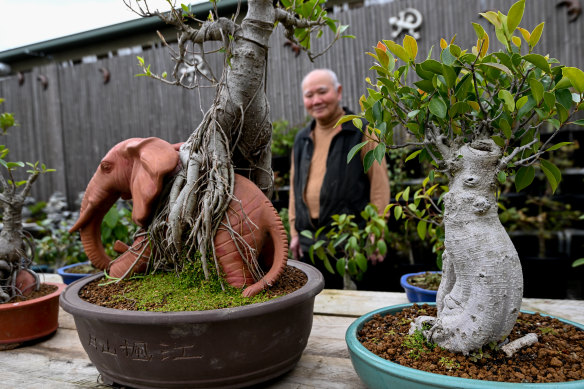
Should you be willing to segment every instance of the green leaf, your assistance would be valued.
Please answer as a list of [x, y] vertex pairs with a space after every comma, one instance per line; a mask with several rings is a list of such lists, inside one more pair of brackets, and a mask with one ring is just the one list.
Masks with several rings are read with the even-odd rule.
[[526, 104], [528, 100], [528, 96], [524, 96], [517, 100], [516, 104], [515, 104], [517, 109], [520, 109]]
[[579, 126], [584, 126], [584, 119], [581, 119], [577, 120], [571, 123]]
[[450, 66], [453, 65], [456, 60], [456, 58], [450, 51], [448, 46], [446, 49], [442, 50], [440, 58], [444, 65]]
[[443, 66], [443, 75], [446, 82], [448, 88], [452, 88], [455, 84], [457, 76], [455, 71], [453, 67], [451, 66]]
[[478, 39], [481, 39], [485, 34], [485, 32], [482, 26], [481, 25], [476, 23], [472, 23], [474, 29], [476, 33]]
[[584, 93], [584, 71], [581, 70], [575, 67], [563, 67], [562, 72], [563, 76], [568, 78], [575, 89], [579, 93]]
[[382, 256], [385, 256], [387, 252], [387, 245], [384, 240], [379, 240], [377, 243], [377, 249]]
[[332, 274], [334, 274], [334, 271], [332, 267], [328, 258], [328, 257], [325, 256], [323, 260], [324, 264], [325, 267], [327, 271], [328, 271]]
[[190, 11], [189, 7], [186, 5], [182, 3], [181, 2], [181, 7], [184, 12], [188, 14]]
[[417, 225], [417, 232], [420, 238], [423, 240], [425, 239], [427, 230], [427, 223], [426, 221], [420, 220]]
[[346, 261], [345, 258], [340, 258], [340, 259], [336, 261], [336, 266], [335, 266], [338, 273], [342, 276], [344, 276], [345, 272], [345, 265]]
[[531, 89], [532, 96], [533, 96], [536, 103], [538, 105], [543, 98], [544, 90], [544, 88], [541, 82], [534, 78], [530, 78], [532, 79], [529, 79], [529, 85]]
[[409, 35], [405, 35], [404, 39], [403, 40], [403, 46], [408, 55], [411, 60], [415, 60], [418, 50], [418, 46], [416, 41], [413, 37]]
[[571, 92], [567, 89], [560, 89], [555, 92], [556, 101], [569, 111], [572, 106], [573, 102], [573, 101]]
[[381, 143], [375, 147], [374, 152], [375, 160], [379, 163], [381, 164], [383, 159], [385, 155], [385, 145]]
[[464, 114], [472, 111], [472, 110], [471, 106], [467, 103], [462, 101], [459, 101], [452, 105], [449, 110], [449, 117], [453, 117], [459, 114]]
[[487, 63], [483, 63], [479, 64], [482, 66], [486, 66], [494, 68], [504, 72], [510, 75], [512, 75], [512, 73], [508, 67], [502, 64], [494, 62], [485, 62]]
[[547, 62], [546, 58], [541, 55], [537, 54], [528, 54], [524, 56], [523, 55], [523, 59], [531, 63], [544, 71], [549, 74], [551, 74], [551, 69], [548, 62]]
[[301, 235], [307, 238], [312, 239], [313, 239], [313, 235], [311, 231], [309, 230], [304, 230], [300, 232], [300, 236]]
[[383, 40], [383, 41], [390, 51], [396, 56], [406, 63], [409, 63], [410, 59], [410, 58], [407, 52], [403, 47], [396, 43], [390, 40]]
[[504, 139], [502, 137], [495, 135], [493, 136], [491, 136], [491, 138], [495, 143], [496, 145], [500, 147], [504, 147], [506, 143]]
[[432, 59], [428, 59], [420, 64], [420, 65], [424, 70], [432, 72], [439, 75], [442, 74], [442, 65], [441, 63], [437, 61]]
[[[545, 150], [548, 151], [554, 151], [561, 148], [562, 147], [566, 145], [570, 145], [575, 144], [572, 142], [561, 142], [552, 146]], [[581, 125], [584, 125], [584, 120], [582, 120], [583, 124]]]
[[443, 119], [446, 117], [447, 111], [447, 107], [445, 103], [440, 96], [434, 96], [430, 101], [429, 105], [429, 109], [431, 113], [438, 117]]
[[417, 157], [422, 151], [422, 148], [411, 153], [405, 160], [405, 162], [407, 162]]
[[434, 92], [435, 88], [433, 82], [430, 80], [420, 80], [422, 81], [415, 82], [414, 85], [416, 85], [418, 88], [427, 93], [431, 93]]
[[576, 267], [579, 266], [584, 265], [584, 258], [580, 258], [576, 260], [572, 263], [572, 267]]
[[556, 189], [560, 182], [562, 177], [561, 172], [557, 166], [551, 162], [547, 160], [542, 159], [540, 160], [541, 168], [548, 180], [552, 189], [552, 193], [555, 193]]
[[539, 24], [539, 25], [535, 27], [530, 36], [529, 42], [529, 46], [532, 48], [535, 47], [541, 37], [544, 25], [544, 22], [543, 22]]
[[519, 25], [522, 19], [525, 7], [525, 0], [520, 0], [512, 5], [508, 12], [507, 19], [507, 25], [508, 31], [511, 35]]
[[505, 119], [501, 119], [499, 122], [499, 126], [506, 139], [510, 139], [512, 136], [512, 130], [509, 124]]
[[515, 183], [516, 191], [519, 192], [528, 186], [532, 183], [535, 176], [535, 169], [531, 166], [524, 166], [517, 171], [515, 179]]
[[373, 164], [374, 160], [375, 162], [375, 157], [374, 150], [369, 150], [366, 154], [363, 160], [364, 172], [367, 173]]
[[545, 105], [546, 105], [549, 110], [553, 109], [554, 106], [556, 101], [555, 94], [550, 92], [544, 92], [543, 96]]
[[369, 141], [364, 141], [354, 146], [349, 152], [347, 156], [347, 164], [350, 163], [350, 162], [353, 158]]
[[341, 118], [335, 125], [335, 127], [336, 127], [340, 125], [353, 120], [354, 119], [359, 119], [362, 117], [358, 115], [346, 115], [342, 117]]
[[400, 206], [396, 206], [394, 209], [394, 216], [395, 220], [399, 220], [403, 214], [403, 210]]
[[354, 258], [359, 268], [364, 272], [367, 270], [367, 258], [361, 253], [356, 253]]
[[497, 175], [498, 180], [502, 185], [505, 184], [507, 176], [505, 172], [504, 171], [500, 171]]
[[512, 95], [508, 90], [504, 89], [503, 89], [499, 91], [498, 96], [498, 97], [504, 101], [505, 106], [509, 112], [514, 112], [515, 108], [515, 104], [514, 99]]
[[22, 162], [7, 162], [5, 166], [10, 170], [15, 169], [20, 167], [24, 167], [26, 165]]
[[118, 224], [120, 217], [118, 212], [116, 208], [112, 207], [106, 214], [103, 219], [103, 223], [105, 223], [108, 227], [112, 229]]

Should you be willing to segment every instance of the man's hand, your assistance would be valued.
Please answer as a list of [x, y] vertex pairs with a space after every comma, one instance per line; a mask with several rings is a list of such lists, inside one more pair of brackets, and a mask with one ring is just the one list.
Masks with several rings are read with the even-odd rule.
[[303, 253], [300, 246], [299, 236], [294, 236], [296, 237], [292, 237], [290, 243], [289, 247], [292, 252], [293, 259], [295, 260], [299, 260], [303, 257]]
[[[380, 254], [379, 250], [377, 248], [375, 251], [371, 253], [368, 257], [369, 263], [370, 261], [372, 265], [375, 265], [384, 261], [384, 256]], [[375, 236], [374, 234], [370, 234], [369, 238], [372, 245], [375, 241]]]

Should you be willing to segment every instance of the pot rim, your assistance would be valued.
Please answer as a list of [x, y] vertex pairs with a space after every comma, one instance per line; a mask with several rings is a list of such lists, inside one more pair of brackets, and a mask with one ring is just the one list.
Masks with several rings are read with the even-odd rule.
[[63, 283], [49, 282], [41, 282], [41, 284], [51, 285], [53, 286], [57, 286], [57, 290], [47, 295], [33, 299], [17, 302], [0, 304], [0, 310], [6, 310], [19, 308], [23, 308], [31, 305], [40, 303], [53, 298], [61, 294], [61, 292], [65, 289], [67, 285]]
[[404, 288], [408, 288], [413, 290], [419, 293], [436, 294], [437, 294], [437, 291], [435, 290], [426, 289], [415, 286], [407, 282], [408, 277], [424, 274], [428, 272], [433, 273], [442, 273], [442, 271], [421, 271], [423, 272], [412, 273], [408, 273], [401, 276], [400, 281], [400, 285]]
[[[476, 388], [483, 388], [491, 386], [495, 386], [498, 388], [529, 388], [533, 387], [540, 388], [558, 388], [562, 387], [571, 388], [575, 388], [584, 382], [583, 380], [553, 383], [515, 383], [481, 380], [443, 375], [420, 370], [398, 364], [380, 357], [370, 351], [362, 345], [357, 338], [357, 332], [363, 328], [365, 322], [369, 321], [376, 314], [384, 315], [392, 311], [398, 312], [415, 304], [420, 305], [426, 304], [434, 307], [436, 303], [425, 303], [412, 303], [402, 304], [384, 307], [370, 312], [357, 318], [348, 328], [345, 335], [345, 340], [350, 353], [353, 353], [363, 362], [371, 366], [375, 366], [384, 371], [392, 370], [391, 375], [404, 379], [423, 384], [430, 382], [440, 385], [445, 388], [453, 387]], [[563, 322], [584, 330], [584, 324], [577, 323], [569, 320], [542, 313], [524, 310], [521, 310], [522, 313], [531, 314], [539, 313], [540, 315], [555, 318]]]
[[80, 262], [64, 266], [57, 269], [57, 273], [61, 275], [74, 275], [74, 276], [87, 274], [89, 273], [70, 273], [65, 270], [78, 266], [83, 265], [88, 265], [92, 263], [89, 261], [83, 261], [85, 262]]
[[244, 306], [203, 311], [161, 312], [135, 311], [126, 311], [103, 307], [86, 302], [79, 297], [80, 290], [87, 284], [103, 276], [103, 274], [85, 277], [70, 284], [60, 296], [60, 304], [63, 309], [74, 316], [78, 315], [90, 318], [95, 318], [101, 321], [110, 321], [132, 323], [139, 322], [145, 324], [166, 324], [188, 321], [201, 323], [223, 321], [248, 317], [257, 315], [258, 310], [268, 313], [280, 310], [303, 302], [317, 295], [324, 287], [324, 278], [318, 270], [309, 264], [289, 259], [286, 264], [297, 268], [304, 272], [308, 279], [305, 285], [292, 293], [264, 302]]

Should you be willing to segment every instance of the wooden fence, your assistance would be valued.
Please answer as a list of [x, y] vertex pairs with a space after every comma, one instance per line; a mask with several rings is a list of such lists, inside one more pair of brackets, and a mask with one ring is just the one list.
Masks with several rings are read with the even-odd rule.
[[[20, 86], [16, 76], [0, 79], [0, 96], [7, 100], [0, 109], [14, 113], [20, 125], [1, 141], [10, 147], [10, 160], [41, 161], [58, 172], [41, 177], [32, 194], [38, 199], [46, 200], [55, 190], [64, 193], [71, 203], [88, 182], [104, 154], [116, 143], [126, 138], [155, 136], [174, 142], [185, 140], [201, 119], [214, 94], [212, 89], [187, 90], [168, 86], [145, 77], [134, 77], [139, 71], [135, 54], [101, 59], [94, 63], [83, 63], [76, 65], [55, 64], [35, 69], [25, 75], [25, 82]], [[390, 3], [354, 8], [332, 15], [351, 28], [346, 32], [355, 35], [357, 39], [344, 39], [311, 64], [303, 53], [298, 56], [286, 45], [280, 29], [272, 34], [267, 87], [273, 120], [286, 119], [292, 124], [302, 123], [306, 117], [301, 98], [300, 83], [305, 73], [314, 68], [330, 68], [337, 73], [342, 84], [344, 104], [354, 110], [358, 109], [357, 101], [366, 89], [365, 77], [370, 74], [371, 58], [365, 54], [381, 39], [402, 40], [403, 35], [393, 38], [389, 18], [408, 8], [416, 8], [424, 20], [418, 30], [419, 56], [425, 56], [433, 45], [433, 56], [439, 55], [439, 38], [451, 39], [457, 33], [456, 44], [468, 49], [477, 41], [471, 22], [479, 23], [491, 32], [491, 46], [497, 46], [493, 29], [478, 14], [485, 11], [499, 9], [506, 12], [513, 1], [497, 0], [397, 0]], [[531, 31], [541, 20], [545, 22], [544, 34], [536, 52], [558, 57], [567, 66], [584, 67], [584, 17], [570, 24], [565, 8], [557, 8], [554, 0], [529, 0], [522, 25]], [[170, 71], [172, 66], [166, 49], [158, 47], [141, 53], [147, 63], [151, 63], [153, 71]], [[210, 56], [210, 68], [216, 73], [220, 72], [222, 58]], [[330, 35], [326, 34], [313, 45], [315, 52], [324, 47]], [[101, 68], [109, 70], [110, 82], [104, 83]], [[42, 75], [48, 80], [46, 88], [36, 79]]]

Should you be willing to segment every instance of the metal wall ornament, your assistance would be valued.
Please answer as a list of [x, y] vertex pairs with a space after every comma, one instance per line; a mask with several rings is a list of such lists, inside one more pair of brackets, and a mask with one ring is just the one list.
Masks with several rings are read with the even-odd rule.
[[419, 29], [422, 24], [423, 20], [422, 14], [417, 9], [413, 8], [408, 8], [399, 12], [397, 17], [393, 16], [388, 19], [390, 25], [392, 29], [391, 35], [393, 39], [404, 33], [405, 35], [406, 33], [410, 35], [417, 40], [420, 38], [420, 34], [415, 30]]

